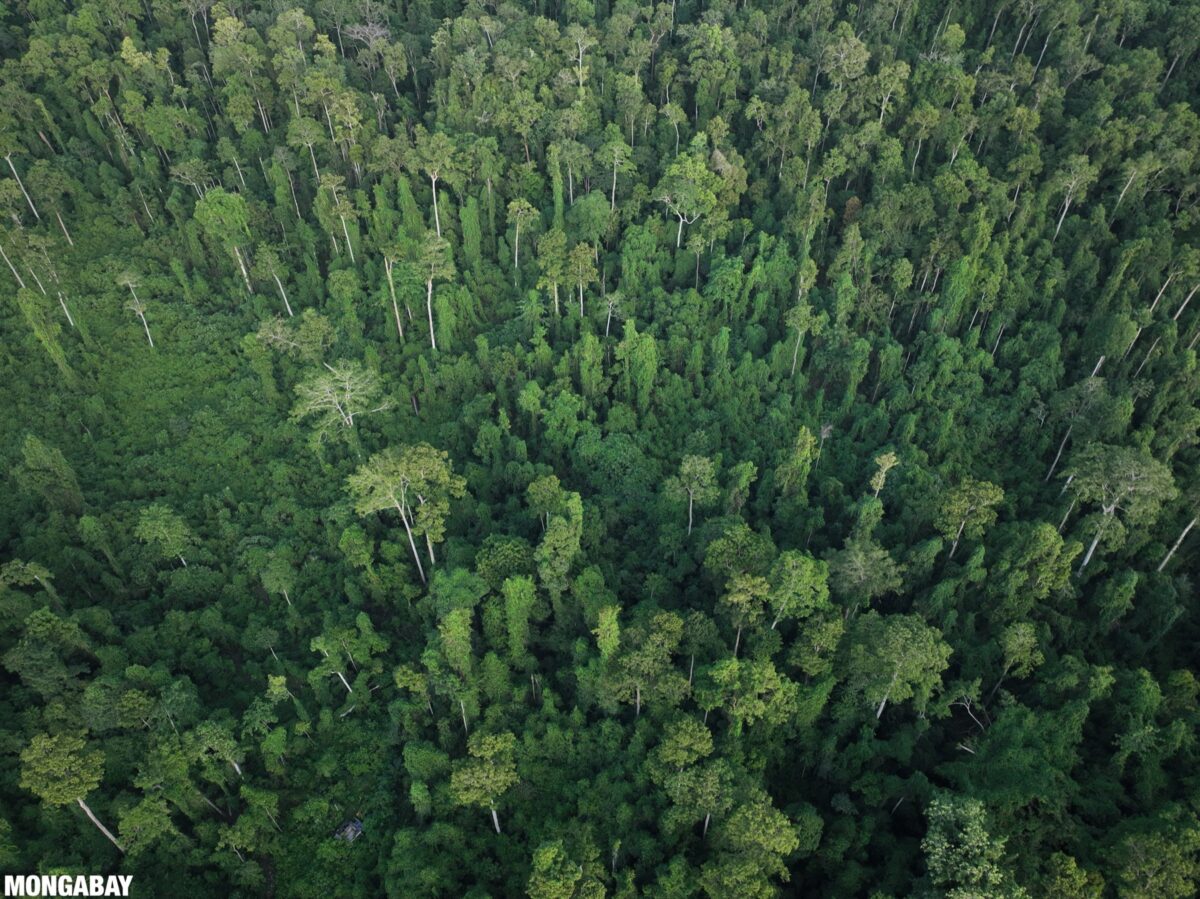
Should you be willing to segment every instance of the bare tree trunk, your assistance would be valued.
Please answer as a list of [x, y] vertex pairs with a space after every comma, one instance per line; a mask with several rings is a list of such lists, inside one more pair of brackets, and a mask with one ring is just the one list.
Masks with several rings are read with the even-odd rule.
[[21, 288], [26, 288], [26, 285], [19, 273], [3, 249], [2, 245], [0, 245], [0, 257], [2, 257], [10, 269], [16, 280]]
[[57, 210], [55, 210], [55, 216], [70, 246], [74, 246], [73, 240], [61, 216]]
[[1061, 442], [1054, 460], [1044, 480], [1048, 482], [1054, 474], [1064, 449], [1073, 429], [1073, 422], [1068, 428], [1066, 434]]
[[501, 829], [497, 811], [493, 806], [490, 810], [493, 823], [496, 833], [499, 834], [501, 833]]
[[1103, 534], [1106, 529], [1111, 513], [1106, 512], [1103, 522], [1097, 530], [1077, 573], [1081, 573], [1087, 566], [1090, 562]]
[[1052, 243], [1056, 240], [1066, 215], [1068, 213], [1071, 202], [1071, 198], [1069, 194], [1064, 202], [1062, 212], [1058, 221]]
[[384, 261], [386, 278], [388, 282], [389, 292], [399, 336], [402, 342], [404, 339], [404, 332], [401, 317], [398, 310], [398, 303], [394, 286], [393, 271], [394, 263], [385, 257]]
[[233, 250], [239, 266], [240, 272], [243, 278], [248, 293], [253, 293], [250, 280], [242, 257], [238, 247], [234, 245]]
[[437, 348], [434, 327], [432, 308], [433, 281], [431, 279], [427, 281], [427, 313], [430, 332], [431, 348], [436, 352]]
[[435, 214], [435, 226], [438, 237], [441, 237], [440, 224], [440, 217], [438, 205], [436, 184], [438, 179], [431, 176], [431, 181], [433, 205]]
[[[141, 311], [137, 313], [143, 324], [144, 328], [150, 347], [154, 349], [154, 344], [145, 316]], [[186, 563], [184, 563], [184, 564], [186, 568]]]
[[97, 818], [82, 797], [78, 797], [76, 801], [81, 808], [92, 822], [123, 855], [125, 851], [124, 847], [119, 843], [113, 835]]
[[1186, 308], [1191, 299], [1200, 288], [1200, 282], [1198, 282], [1196, 286], [1194, 286], [1176, 312], [1171, 320], [1176, 321]]
[[5, 160], [13, 174], [31, 210], [34, 214], [36, 219], [40, 222], [40, 216], [21, 179], [12, 161], [11, 154], [5, 156]]
[[416, 547], [411, 528], [407, 515], [404, 509], [400, 504], [395, 504], [405, 528], [413, 557], [418, 569], [419, 574], [423, 584], [427, 583], [424, 571], [419, 554]]
[[1168, 563], [1180, 546], [1190, 531], [1197, 523], [1197, 517], [1193, 517], [1185, 527], [1169, 551], [1155, 571], [1161, 572]]
[[280, 280], [277, 275], [273, 275], [273, 279], [275, 280], [281, 296], [285, 304], [286, 311], [288, 312], [289, 317], [293, 317], [294, 314], [289, 302], [286, 292]]

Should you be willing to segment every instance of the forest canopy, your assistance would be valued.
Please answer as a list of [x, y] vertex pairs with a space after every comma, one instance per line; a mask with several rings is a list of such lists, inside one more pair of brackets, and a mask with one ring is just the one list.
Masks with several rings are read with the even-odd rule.
[[1200, 890], [1200, 693], [1195, 586], [1200, 549], [1200, 298], [1200, 5], [1195, 0], [640, 2], [13, 0], [0, 6], [0, 466], [0, 868], [9, 873], [132, 874], [132, 896], [715, 898], [784, 896], [1185, 898]]

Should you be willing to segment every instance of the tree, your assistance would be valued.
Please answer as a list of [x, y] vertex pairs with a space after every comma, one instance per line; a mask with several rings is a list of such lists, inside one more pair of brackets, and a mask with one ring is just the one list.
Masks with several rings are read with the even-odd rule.
[[456, 273], [449, 243], [442, 236], [427, 233], [418, 250], [416, 265], [426, 283], [427, 307], [427, 314], [432, 351], [437, 352], [437, 346], [433, 313], [433, 287], [435, 280], [446, 280], [454, 277]]
[[845, 661], [849, 689], [875, 708], [875, 718], [881, 718], [888, 702], [901, 702], [912, 699], [921, 712], [941, 685], [941, 674], [948, 664], [951, 651], [937, 630], [927, 625], [916, 615], [893, 614], [884, 616], [872, 610], [856, 620], [848, 633], [848, 645]]
[[878, 498], [879, 494], [885, 485], [888, 472], [900, 464], [898, 456], [893, 452], [889, 451], [881, 454], [874, 459], [877, 469], [870, 482], [873, 493], [873, 497]]
[[705, 863], [701, 875], [701, 883], [706, 895], [713, 898], [733, 895], [768, 899], [778, 893], [770, 878], [787, 882], [791, 879], [785, 861], [800, 845], [799, 835], [789, 819], [771, 804], [769, 797], [759, 792], [739, 804], [720, 827], [716, 840], [717, 852], [713, 859]]
[[223, 188], [214, 188], [204, 193], [196, 205], [195, 215], [198, 222], [212, 241], [234, 256], [248, 293], [253, 293], [246, 262], [242, 254], [240, 241], [243, 237], [250, 240], [249, 213], [245, 200], [241, 195], [228, 193]]
[[454, 800], [458, 805], [477, 806], [489, 808], [496, 833], [500, 834], [501, 830], [497, 807], [504, 794], [519, 782], [515, 761], [516, 738], [509, 732], [491, 735], [476, 732], [468, 741], [468, 752], [472, 758], [458, 762], [451, 775], [450, 790]]
[[1003, 490], [994, 484], [965, 477], [960, 484], [944, 493], [940, 499], [935, 516], [935, 525], [945, 538], [953, 542], [948, 557], [952, 558], [963, 535], [971, 539], [979, 539], [987, 528], [997, 520], [995, 508], [1004, 498]]
[[131, 298], [126, 304], [126, 308], [137, 316], [143, 325], [150, 347], [154, 349], [154, 344], [145, 314], [146, 308], [144, 302], [137, 294], [138, 278], [131, 273], [123, 273], [118, 279], [118, 283], [130, 290]]
[[586, 287], [595, 282], [598, 278], [591, 247], [584, 243], [579, 243], [570, 252], [567, 263], [567, 270], [577, 285], [581, 320], [585, 316], [584, 303], [584, 291]]
[[442, 539], [450, 499], [464, 496], [466, 488], [466, 481], [452, 472], [448, 454], [424, 443], [390, 448], [373, 455], [348, 478], [347, 485], [357, 514], [364, 516], [395, 508], [405, 528], [410, 549], [422, 583], [426, 583], [426, 575], [415, 541], [415, 534], [425, 534], [430, 565], [435, 561], [433, 545]]
[[84, 737], [65, 733], [56, 735], [36, 734], [21, 754], [21, 786], [37, 795], [42, 801], [52, 806], [64, 805], [74, 802], [83, 810], [90, 820], [122, 854], [125, 848], [99, 820], [85, 801], [85, 797], [99, 785], [103, 774], [103, 755], [99, 751], [87, 750]]
[[268, 246], [261, 246], [256, 250], [253, 272], [260, 279], [271, 279], [275, 284], [282, 300], [289, 318], [294, 315], [288, 296], [282, 281], [282, 277], [286, 272], [282, 264], [276, 249]]
[[452, 139], [442, 131], [429, 132], [422, 126], [417, 126], [413, 152], [406, 160], [410, 167], [430, 178], [432, 201], [435, 219], [435, 231], [438, 238], [442, 237], [438, 199], [437, 185], [441, 179], [453, 184], [460, 174], [459, 154]]
[[79, 515], [84, 509], [84, 498], [76, 473], [62, 452], [33, 434], [26, 434], [21, 445], [21, 462], [14, 470], [15, 479], [20, 487], [27, 492], [40, 494], [50, 508], [71, 515]]
[[710, 505], [718, 496], [713, 462], [709, 457], [686, 455], [681, 462], [678, 476], [672, 478], [667, 481], [666, 487], [668, 494], [681, 499], [686, 498], [688, 506], [688, 535], [691, 535], [693, 528], [693, 509], [697, 503], [702, 507]]
[[902, 570], [883, 547], [870, 538], [859, 535], [848, 540], [844, 548], [830, 555], [828, 560], [830, 580], [835, 592], [847, 600], [847, 617], [861, 605], [869, 604], [874, 598], [899, 591], [902, 584]]
[[1131, 523], [1141, 523], [1156, 515], [1161, 505], [1177, 495], [1170, 469], [1150, 456], [1148, 450], [1100, 444], [1095, 444], [1087, 447], [1077, 455], [1070, 473], [1070, 487], [1079, 501], [1099, 505], [1100, 519], [1093, 524], [1093, 537], [1078, 570], [1082, 572], [1089, 564], [1101, 540], [1114, 524], [1120, 527], [1122, 518]]
[[156, 503], [142, 510], [139, 516], [134, 532], [137, 538], [151, 547], [160, 559], [178, 558], [186, 569], [187, 563], [183, 554], [195, 545], [195, 539], [185, 520], [166, 505]]
[[519, 244], [521, 228], [523, 224], [532, 220], [536, 217], [537, 211], [525, 198], [519, 198], [510, 202], [508, 206], [508, 219], [514, 228], [514, 254], [513, 259], [514, 279], [519, 283]]
[[296, 386], [297, 399], [290, 416], [293, 422], [313, 418], [314, 438], [319, 443], [328, 437], [354, 428], [355, 418], [384, 411], [391, 407], [391, 401], [382, 395], [383, 389], [379, 374], [361, 363], [352, 361], [325, 365], [326, 371], [316, 371]]
[[603, 884], [596, 876], [585, 872], [584, 866], [576, 862], [567, 852], [563, 840], [557, 839], [541, 844], [534, 852], [525, 894], [532, 899], [603, 899], [605, 892]]
[[769, 588], [767, 602], [774, 614], [771, 628], [775, 629], [782, 619], [788, 618], [805, 619], [818, 610], [828, 605], [829, 593], [827, 583], [829, 572], [827, 564], [797, 550], [788, 550], [781, 553], [772, 565], [768, 578]]
[[979, 800], [940, 793], [934, 797], [927, 809], [929, 826], [921, 845], [926, 859], [928, 883], [940, 896], [985, 896], [1000, 899], [1021, 899], [1027, 895], [1003, 866], [1005, 839], [992, 837], [989, 833], [985, 807]]
[[804, 300], [816, 282], [817, 272], [816, 264], [810, 259], [805, 259], [800, 268], [797, 281], [797, 303], [785, 313], [784, 320], [786, 327], [796, 331], [796, 340], [793, 349], [790, 375], [794, 377], [797, 365], [802, 342], [805, 335], [810, 332], [819, 333], [823, 325], [823, 319], [816, 315], [811, 306]]
[[566, 276], [568, 264], [566, 246], [566, 234], [560, 229], [556, 227], [543, 235], [537, 246], [537, 259], [541, 274], [536, 288], [551, 291], [555, 316], [559, 316], [559, 285]]
[[687, 152], [680, 156], [676, 156], [668, 166], [655, 192], [656, 197], [678, 221], [676, 248], [682, 247], [683, 226], [693, 224], [703, 217], [712, 213], [717, 207], [717, 192], [720, 186], [720, 176], [709, 170], [705, 156], [709, 140], [705, 133], [695, 135]]
[[632, 160], [632, 149], [624, 140], [619, 129], [614, 123], [610, 123], [605, 130], [605, 141], [599, 148], [597, 152], [597, 161], [611, 170], [610, 205], [610, 211], [615, 211], [615, 202], [618, 174], [630, 174], [636, 170], [636, 166]]
[[1003, 654], [1004, 666], [1000, 676], [989, 694], [989, 701], [1009, 674], [1012, 673], [1019, 677], [1025, 677], [1043, 662], [1044, 658], [1039, 646], [1037, 631], [1032, 622], [1014, 622], [1006, 627], [999, 638]]
[[764, 577], [739, 573], [731, 578], [720, 600], [720, 604], [736, 628], [736, 633], [733, 654], [737, 656], [742, 631], [745, 626], [754, 624], [763, 616], [766, 599], [771, 587]]

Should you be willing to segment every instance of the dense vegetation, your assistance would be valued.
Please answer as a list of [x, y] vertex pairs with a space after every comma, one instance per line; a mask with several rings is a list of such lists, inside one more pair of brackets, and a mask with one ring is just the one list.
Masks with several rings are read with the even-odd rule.
[[[0, 520], [0, 868], [10, 872], [132, 872], [135, 896], [708, 896], [1186, 897], [1200, 884], [1196, 576], [1200, 366], [1199, 5], [1161, 0], [735, 2], [326, 0], [302, 7], [246, 0], [13, 0], [0, 9], [0, 381], [4, 386]], [[361, 837], [334, 834], [358, 818]]]

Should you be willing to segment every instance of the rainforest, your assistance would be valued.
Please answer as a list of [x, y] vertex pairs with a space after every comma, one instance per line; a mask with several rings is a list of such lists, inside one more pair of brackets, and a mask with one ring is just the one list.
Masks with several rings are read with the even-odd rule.
[[527, 897], [534, 899], [766, 899], [777, 896], [990, 899], [1186, 899], [1200, 891], [1200, 629], [1195, 588], [1200, 566], [1200, 2], [1171, 0], [8, 0], [0, 13], [0, 870], [33, 884], [102, 876], [138, 897]]

